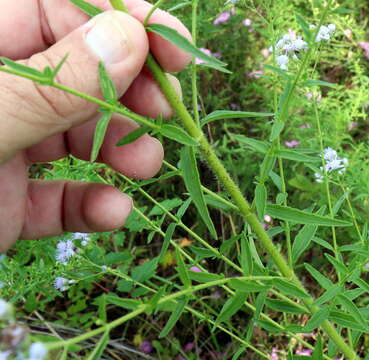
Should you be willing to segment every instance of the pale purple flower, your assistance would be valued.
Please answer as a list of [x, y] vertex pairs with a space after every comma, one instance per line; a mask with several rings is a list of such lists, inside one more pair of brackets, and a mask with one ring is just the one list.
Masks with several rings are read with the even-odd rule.
[[309, 124], [306, 124], [299, 126], [299, 128], [304, 129], [311, 128]]
[[368, 263], [364, 265], [366, 266], [365, 267], [369, 269], [369, 263]]
[[57, 290], [62, 291], [62, 292], [67, 290], [68, 288], [68, 280], [62, 277], [57, 277], [54, 281], [54, 286]]
[[252, 22], [252, 20], [248, 18], [247, 18], [241, 23], [246, 27], [247, 27], [251, 26]]
[[228, 11], [224, 11], [226, 12], [221, 13], [213, 22], [214, 25], [218, 25], [222, 23], [226, 22], [230, 19], [231, 15], [232, 14]]
[[203, 271], [198, 267], [196, 266], [192, 266], [189, 270], [195, 272], [199, 272], [199, 273]]
[[148, 354], [152, 352], [153, 351], [153, 347], [151, 343], [149, 341], [145, 340], [141, 343], [140, 348], [140, 350], [145, 353]]
[[232, 110], [237, 110], [238, 109], [238, 105], [234, 103], [232, 103], [229, 105]]
[[365, 57], [369, 60], [369, 43], [367, 42], [359, 42], [358, 45], [363, 49], [365, 53]]
[[247, 75], [246, 76], [250, 78], [258, 79], [263, 75], [263, 71], [261, 70], [254, 70], [245, 74]]
[[68, 241], [60, 241], [57, 245], [57, 249], [55, 257], [57, 261], [65, 265], [68, 263], [69, 259], [75, 255], [74, 245], [72, 241], [70, 240], [66, 240]]
[[186, 352], [192, 351], [195, 347], [195, 344], [192, 342], [187, 343], [183, 348], [183, 351]]
[[358, 123], [356, 122], [351, 122], [348, 127], [348, 130], [351, 131], [355, 128], [357, 127]]
[[296, 355], [309, 356], [311, 356], [313, 352], [312, 350], [308, 349], [304, 349], [302, 350], [298, 350], [296, 351]]
[[278, 349], [277, 347], [273, 347], [272, 350], [272, 352], [270, 356], [271, 360], [279, 360], [278, 352], [277, 354]]
[[292, 148], [297, 146], [301, 144], [299, 143], [301, 142], [294, 140], [290, 141], [286, 141], [285, 144], [287, 147]]
[[[211, 56], [213, 55], [211, 51], [208, 49], [204, 48], [200, 48], [201, 51], [205, 54]], [[206, 61], [201, 59], [196, 58], [195, 60], [195, 64], [199, 64], [206, 63]]]

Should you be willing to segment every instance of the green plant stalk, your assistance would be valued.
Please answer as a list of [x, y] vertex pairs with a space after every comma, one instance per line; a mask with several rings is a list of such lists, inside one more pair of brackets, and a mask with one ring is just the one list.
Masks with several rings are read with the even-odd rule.
[[[153, 76], [158, 83], [168, 101], [182, 121], [184, 126], [188, 132], [199, 144], [200, 149], [208, 164], [213, 171], [217, 176], [230, 195], [245, 219], [257, 236], [263, 246], [275, 263], [282, 275], [303, 289], [305, 289], [296, 276], [293, 270], [288, 265], [281, 253], [276, 248], [254, 213], [252, 212], [249, 204], [217, 156], [200, 128], [196, 124], [187, 110], [185, 106], [176, 93], [174, 89], [153, 56], [149, 54], [146, 62], [151, 71]], [[326, 320], [323, 322], [322, 327], [347, 357], [351, 360], [356, 360], [357, 357], [353, 349], [349, 347], [338, 333], [330, 322]], [[312, 313], [316, 313], [319, 308], [312, 305], [314, 300], [311, 298], [304, 300], [305, 305], [309, 308]]]
[[146, 16], [143, 22], [144, 27], [145, 26], [149, 24], [148, 23], [152, 15], [155, 11], [156, 9], [160, 7], [160, 5], [166, 0], [158, 0], [155, 4], [150, 10]]
[[[197, 58], [193, 57], [192, 62], [191, 74], [192, 96], [192, 104], [194, 116], [194, 119], [197, 125], [200, 126], [200, 120], [198, 106], [198, 100], [197, 77], [197, 67], [195, 62]], [[191, 30], [193, 44], [196, 46], [197, 40], [197, 18], [198, 0], [192, 0], [192, 32]]]
[[[216, 257], [220, 259], [234, 269], [242, 274], [243, 272], [242, 268], [226, 257], [197, 234], [188, 227], [179, 219], [169, 211], [160, 203], [156, 200], [149, 194], [137, 185], [134, 181], [123, 175], [119, 173], [119, 177], [121, 177], [128, 183], [135, 186], [138, 191], [155, 205], [158, 207], [180, 227], [190, 236], [212, 252]], [[302, 311], [309, 312], [309, 309], [294, 301], [290, 299], [286, 296], [271, 288], [271, 293], [294, 306], [302, 310]]]

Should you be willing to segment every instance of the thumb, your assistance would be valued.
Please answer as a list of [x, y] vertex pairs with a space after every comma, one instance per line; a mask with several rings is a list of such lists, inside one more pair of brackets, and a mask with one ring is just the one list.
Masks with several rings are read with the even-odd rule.
[[[127, 14], [116, 11], [109, 11], [95, 17], [79, 28], [75, 30], [44, 52], [36, 54], [29, 59], [19, 62], [35, 68], [43, 69], [47, 66], [55, 67], [65, 55], [70, 54], [58, 75], [56, 81], [95, 97], [101, 97], [98, 74], [98, 61], [103, 61], [117, 88], [118, 94], [122, 96], [141, 70], [148, 52], [148, 40], [142, 24]], [[18, 151], [35, 144], [50, 136], [65, 131], [90, 119], [97, 112], [97, 106], [78, 97], [47, 86], [39, 86], [28, 80], [4, 73], [0, 73], [0, 120], [0, 163], [4, 161]]]

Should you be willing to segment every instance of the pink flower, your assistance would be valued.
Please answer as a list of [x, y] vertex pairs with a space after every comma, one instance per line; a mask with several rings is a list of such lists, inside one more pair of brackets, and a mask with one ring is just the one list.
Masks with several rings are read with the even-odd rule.
[[273, 347], [272, 350], [272, 352], [270, 356], [271, 360], [277, 360], [279, 359], [278, 352], [277, 354], [278, 349], [277, 347]]
[[248, 27], [251, 26], [252, 22], [252, 20], [247, 18], [242, 22], [244, 26]]
[[192, 266], [190, 269], [190, 271], [197, 272], [202, 272], [202, 271], [199, 267], [195, 266]]
[[[207, 55], [212, 56], [212, 52], [208, 49], [204, 48], [200, 48], [200, 49], [203, 53]], [[196, 58], [195, 61], [196, 64], [200, 64], [205, 63], [207, 62], [201, 59]]]
[[246, 73], [246, 76], [250, 78], [254, 78], [256, 79], [260, 78], [263, 73], [263, 71], [261, 70], [253, 70], [253, 71]]
[[270, 53], [269, 49], [266, 48], [261, 50], [261, 54], [266, 58], [268, 58], [270, 54]]
[[290, 141], [286, 141], [285, 144], [287, 147], [292, 148], [297, 146], [300, 145], [300, 142], [295, 140], [291, 140], [293, 141], [288, 142]]
[[368, 60], [369, 60], [369, 43], [367, 42], [359, 42], [358, 45], [365, 51], [365, 55]]
[[149, 341], [145, 340], [141, 343], [140, 348], [140, 350], [145, 353], [148, 354], [152, 352], [153, 351], [153, 347], [151, 343]]
[[302, 125], [298, 127], [302, 129], [310, 128], [310, 125], [306, 124]]
[[311, 356], [313, 352], [312, 350], [308, 349], [304, 349], [302, 350], [298, 350], [296, 351], [296, 355], [309, 356]]
[[222, 23], [226, 22], [230, 19], [231, 15], [231, 13], [227, 11], [222, 13], [213, 21], [214, 26], [215, 25], [218, 25]]

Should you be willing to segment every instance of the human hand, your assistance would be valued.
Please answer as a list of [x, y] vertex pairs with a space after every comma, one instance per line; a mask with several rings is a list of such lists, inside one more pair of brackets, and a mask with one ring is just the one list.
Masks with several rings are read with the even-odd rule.
[[[18, 239], [33, 239], [58, 235], [64, 232], [92, 232], [113, 230], [123, 224], [132, 207], [131, 199], [111, 186], [71, 181], [41, 181], [28, 179], [28, 168], [32, 163], [53, 161], [71, 154], [83, 160], [89, 160], [96, 122], [99, 117], [97, 106], [53, 88], [38, 86], [28, 80], [4, 73], [0, 74], [0, 253], [6, 250]], [[97, 72], [98, 64], [102, 59], [116, 86], [122, 102], [134, 111], [143, 115], [155, 117], [161, 114], [166, 117], [171, 116], [172, 110], [143, 64], [150, 49], [166, 72], [180, 71], [190, 60], [190, 56], [153, 33], [147, 35], [141, 23], [152, 6], [143, 0], [124, 0], [132, 16], [111, 10], [108, 0], [89, 0], [94, 5], [108, 11], [91, 20], [67, 0], [3, 0], [0, 15], [0, 54], [35, 68], [43, 69], [47, 65], [54, 67], [68, 53], [68, 58], [58, 75], [57, 81], [92, 96], [101, 97]], [[133, 143], [122, 147], [115, 147], [116, 141], [138, 127], [132, 121], [121, 116], [114, 116], [109, 126], [98, 160], [110, 166], [117, 171], [131, 177], [142, 179], [154, 176], [161, 167], [163, 152], [161, 144], [149, 135], [145, 135]], [[150, 22], [163, 24], [174, 28], [189, 39], [190, 34], [180, 21], [167, 13], [159, 10], [152, 15]], [[180, 87], [178, 81], [171, 75], [171, 80], [180, 93]]]

